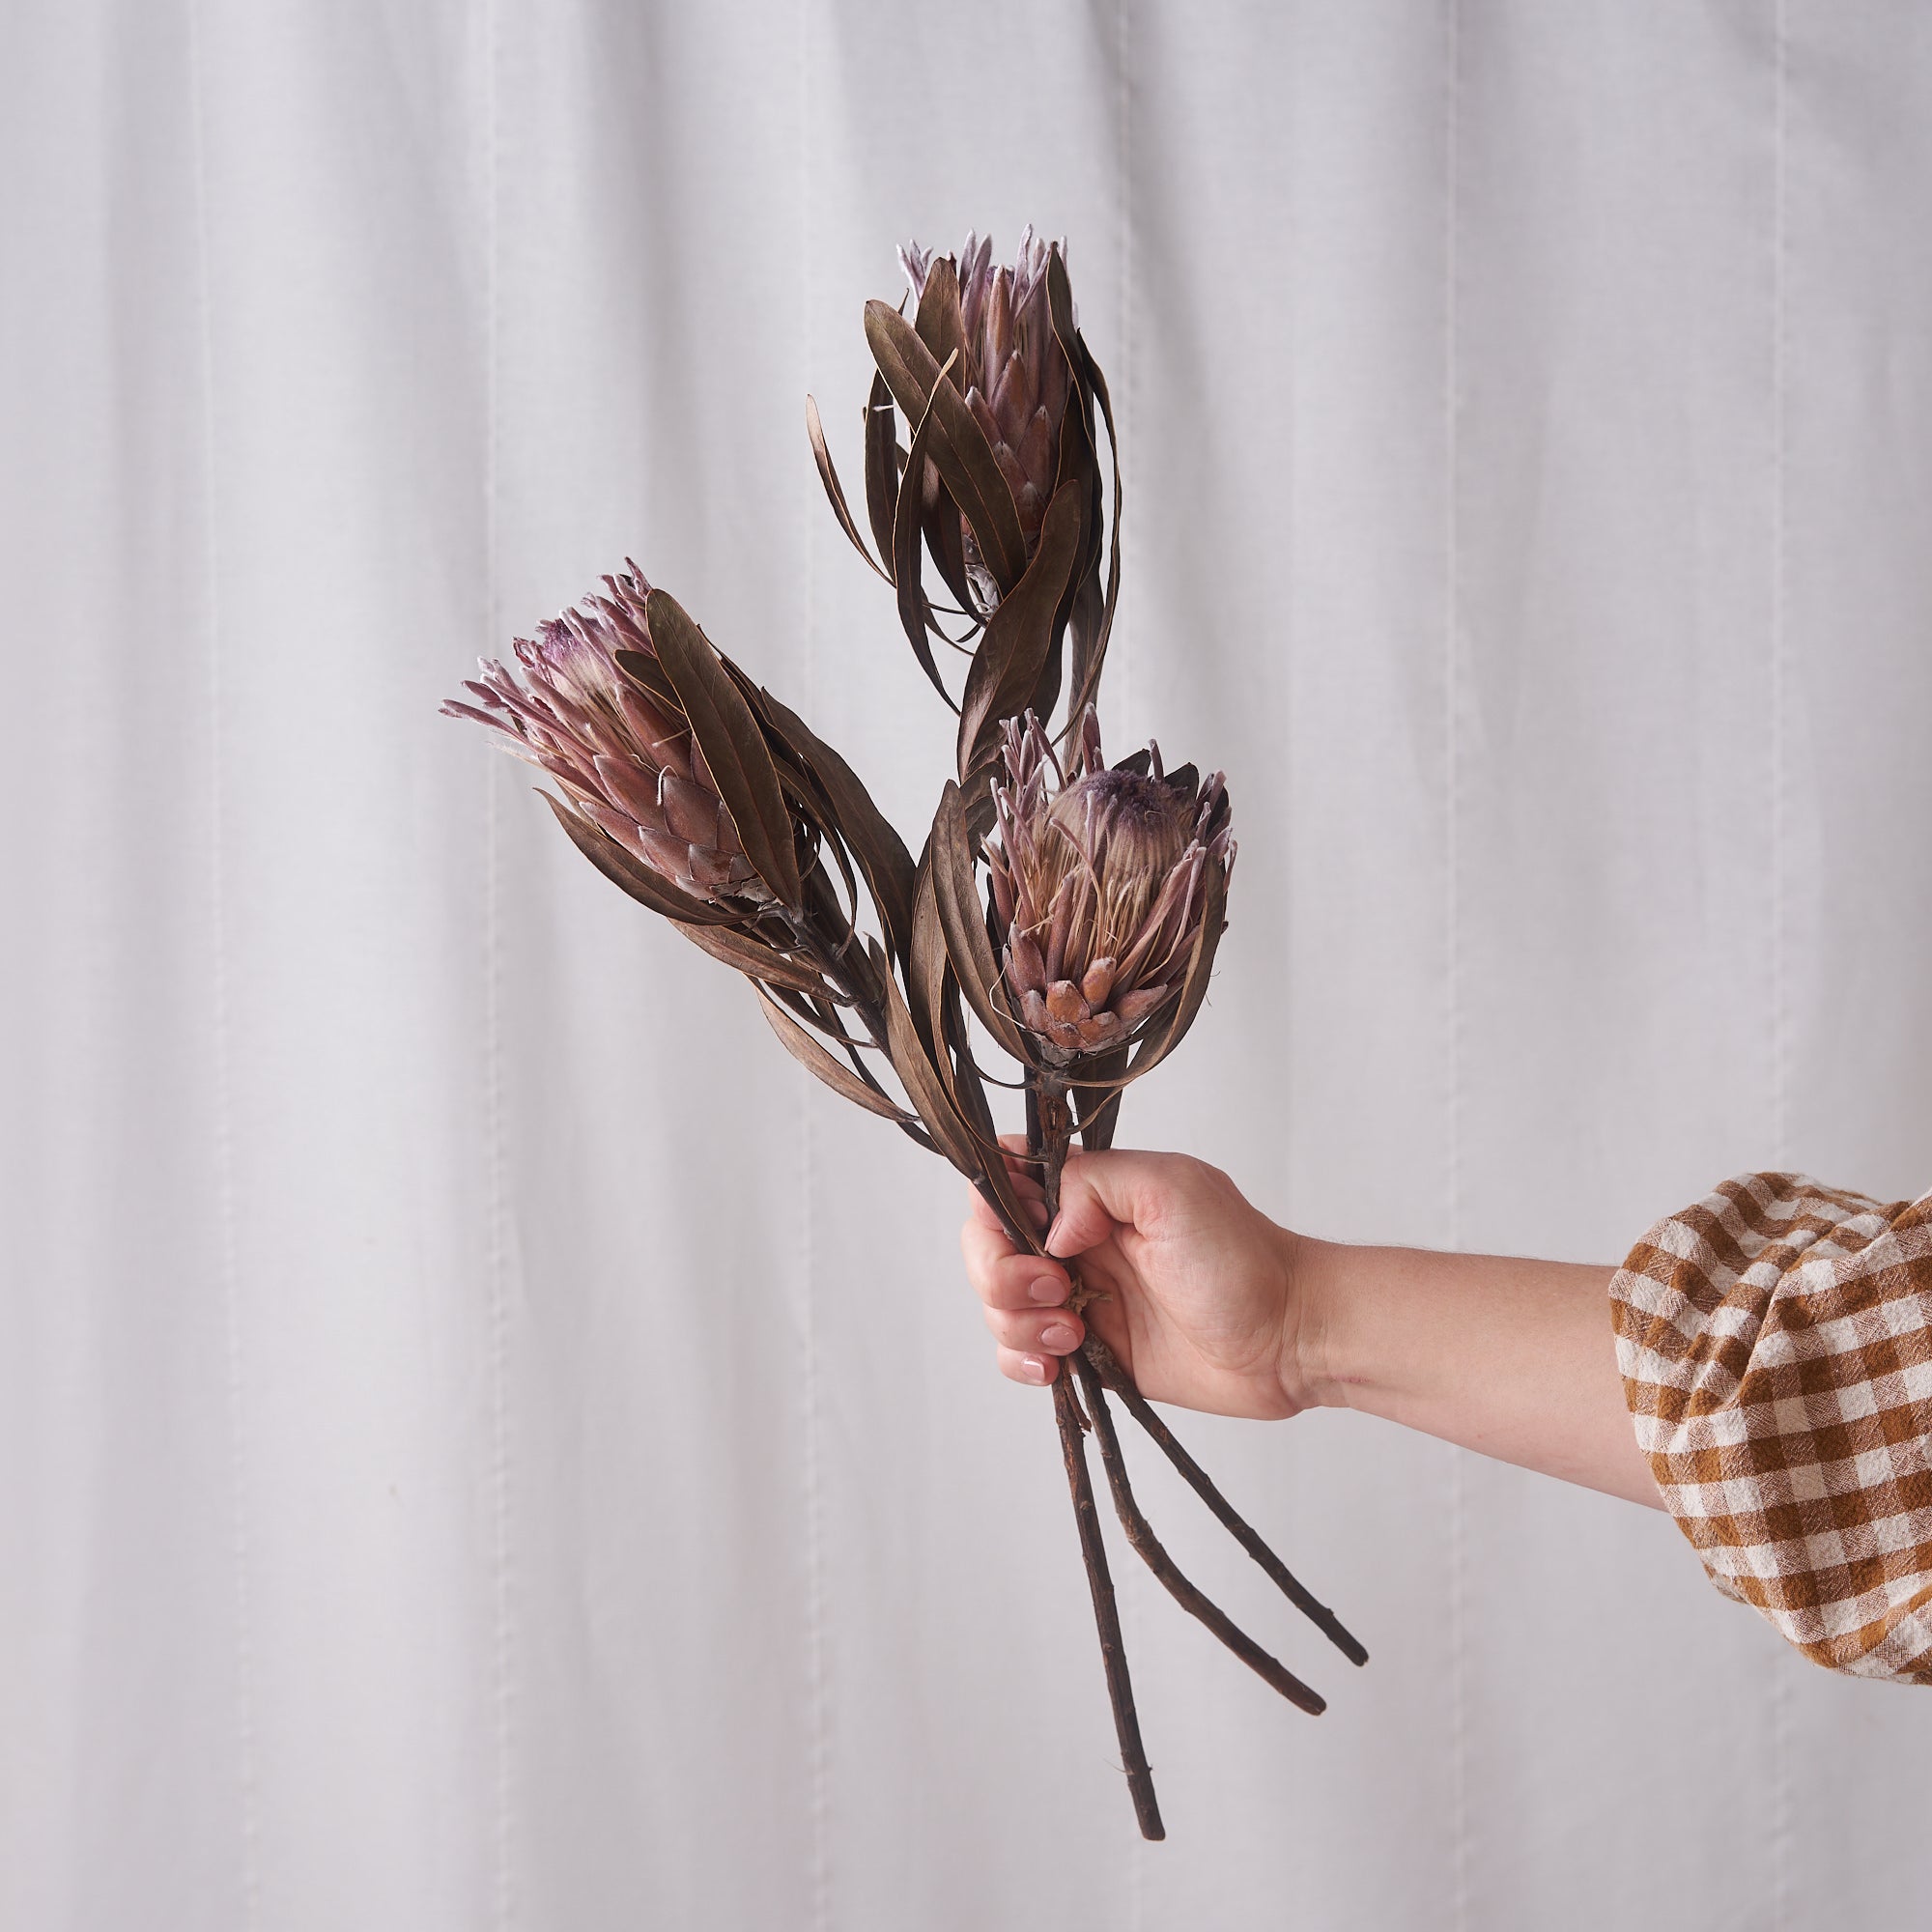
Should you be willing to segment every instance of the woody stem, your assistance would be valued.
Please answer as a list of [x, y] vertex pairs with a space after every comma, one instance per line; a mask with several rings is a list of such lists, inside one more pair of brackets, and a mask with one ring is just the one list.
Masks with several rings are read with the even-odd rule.
[[[1142, 1836], [1151, 1840], [1164, 1839], [1165, 1832], [1143, 1743], [1123, 1645], [1116, 1598], [1100, 1530], [1084, 1441], [1088, 1422], [1075, 1393], [1072, 1372], [1064, 1370], [1057, 1378], [1054, 1392], [1056, 1420], [1095, 1620], [1107, 1687], [1123, 1765]], [[1028, 1151], [1040, 1159], [1049, 1222], [1058, 1211], [1060, 1180], [1073, 1128], [1065, 1084], [1044, 1073], [1028, 1087]]]

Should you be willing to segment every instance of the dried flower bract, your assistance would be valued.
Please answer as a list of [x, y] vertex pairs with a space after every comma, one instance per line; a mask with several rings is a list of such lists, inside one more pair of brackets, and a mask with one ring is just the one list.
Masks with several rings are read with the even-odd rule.
[[[898, 254], [915, 301], [939, 340], [954, 343], [959, 360], [952, 379], [984, 435], [1012, 497], [1029, 560], [1037, 550], [1046, 508], [1055, 487], [1061, 426], [1071, 391], [1067, 360], [1055, 337], [1047, 287], [1049, 244], [1025, 229], [1012, 267], [992, 264], [992, 240], [969, 233], [959, 256], [937, 257], [912, 241]], [[980, 614], [989, 614], [1001, 599], [1001, 586], [983, 557], [970, 524], [962, 521], [961, 543], [965, 570]], [[939, 261], [952, 272], [937, 280], [931, 272]]]
[[1096, 716], [1090, 706], [1080, 721], [1070, 768], [1064, 770], [1034, 715], [1006, 722], [1005, 782], [993, 786], [998, 830], [986, 846], [995, 917], [1004, 940], [1004, 973], [1011, 1008], [1054, 1065], [1116, 1049], [1178, 995], [1202, 929], [1210, 867], [1225, 875], [1235, 857], [1227, 794], [1219, 773], [1200, 783], [1192, 768], [1165, 774], [1156, 745], [1116, 768], [1104, 765]]
[[[923, 671], [957, 717], [953, 762], [918, 864], [848, 763], [785, 704], [715, 647], [683, 607], [633, 566], [483, 670], [444, 711], [485, 724], [501, 746], [556, 782], [545, 796], [578, 851], [616, 886], [752, 983], [775, 1036], [812, 1076], [965, 1173], [1018, 1252], [1043, 1253], [1073, 1139], [1095, 1154], [1111, 1147], [1124, 1091], [1179, 1046], [1206, 1004], [1236, 850], [1222, 777], [1165, 768], [1156, 745], [1107, 767], [1094, 707], [1120, 586], [1121, 471], [1105, 378], [1077, 327], [1064, 250], [1026, 231], [1010, 266], [973, 233], [958, 256], [901, 250], [913, 304], [868, 301], [864, 324], [876, 369], [863, 416], [867, 538], [838, 480], [815, 405], [808, 397], [807, 427], [828, 500], [844, 534], [893, 591], [898, 621]], [[1055, 1417], [1121, 1755], [1139, 1830], [1153, 1840], [1165, 1833], [1140, 1728], [1085, 1443], [1092, 1435], [1129, 1545], [1180, 1605], [1289, 1703], [1319, 1714], [1324, 1701], [1206, 1598], [1167, 1555], [1136, 1500], [1108, 1404], [1117, 1400], [1282, 1594], [1355, 1664], [1367, 1653], [1236, 1511], [1137, 1390], [1131, 1366], [1092, 1327], [1054, 1384]], [[994, 1098], [1005, 1088], [1024, 1096], [1025, 1156], [1003, 1140]], [[982, 1070], [987, 1041], [1017, 1065], [1017, 1081]], [[965, 658], [955, 697], [934, 644]], [[1076, 1270], [1069, 1307], [1093, 1295]]]
[[703, 753], [668, 687], [648, 693], [617, 663], [620, 650], [656, 662], [647, 611], [651, 588], [633, 563], [626, 574], [605, 579], [609, 592], [538, 626], [537, 639], [514, 640], [517, 672], [497, 661], [483, 660], [480, 679], [465, 681], [480, 705], [451, 699], [443, 712], [478, 721], [501, 732], [504, 749], [555, 779], [573, 810], [675, 886], [696, 898], [753, 906], [769, 904], [773, 895], [749, 858]]

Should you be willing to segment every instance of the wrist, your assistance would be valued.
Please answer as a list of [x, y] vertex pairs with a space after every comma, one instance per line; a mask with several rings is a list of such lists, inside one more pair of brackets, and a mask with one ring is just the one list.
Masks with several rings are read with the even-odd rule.
[[[1297, 1353], [1307, 1406], [1352, 1408], [1406, 1421], [1405, 1406], [1437, 1389], [1444, 1355], [1454, 1338], [1452, 1313], [1437, 1269], [1457, 1267], [1462, 1259], [1421, 1251], [1295, 1237], [1295, 1293], [1304, 1309]], [[1451, 1321], [1451, 1334], [1441, 1332], [1444, 1319]]]
[[1282, 1228], [1276, 1231], [1285, 1283], [1283, 1338], [1279, 1373], [1283, 1394], [1293, 1410], [1348, 1405], [1347, 1377], [1340, 1350], [1342, 1320], [1348, 1303], [1338, 1280], [1346, 1248]]

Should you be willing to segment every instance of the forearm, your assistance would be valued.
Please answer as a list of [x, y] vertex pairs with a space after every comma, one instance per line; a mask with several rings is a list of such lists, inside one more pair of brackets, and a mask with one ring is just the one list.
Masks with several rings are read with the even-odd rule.
[[1525, 1467], [1655, 1507], [1662, 1506], [1648, 1462], [1637, 1446], [1619, 1377], [1608, 1302], [1609, 1267], [1329, 1243], [1297, 1238], [1293, 1263], [1296, 1298], [1302, 1311], [1297, 1348], [1311, 1402], [1365, 1411]]

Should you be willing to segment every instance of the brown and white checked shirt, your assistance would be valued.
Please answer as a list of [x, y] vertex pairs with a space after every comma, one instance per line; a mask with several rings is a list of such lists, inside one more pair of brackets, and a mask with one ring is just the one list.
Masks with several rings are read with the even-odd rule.
[[1743, 1175], [1652, 1229], [1630, 1254], [1611, 1288], [1620, 1369], [1638, 1435], [1670, 1510], [1719, 1589], [1756, 1607], [1815, 1662], [1856, 1675], [1932, 1684], [1932, 1194], [1887, 1206], [1789, 1174]]

